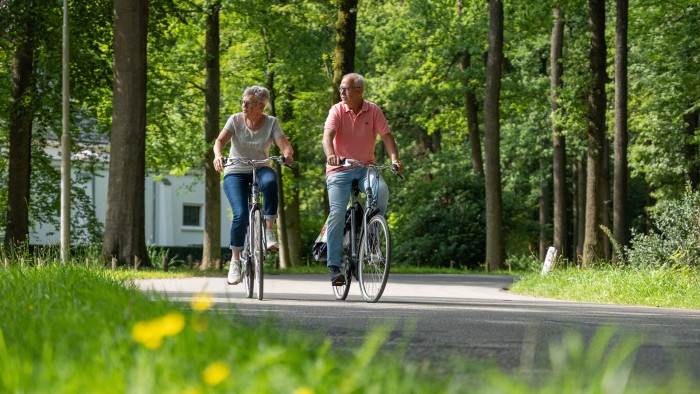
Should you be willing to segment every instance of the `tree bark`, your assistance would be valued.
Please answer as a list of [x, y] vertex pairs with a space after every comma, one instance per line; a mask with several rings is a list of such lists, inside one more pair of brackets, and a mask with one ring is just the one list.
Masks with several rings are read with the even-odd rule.
[[336, 36], [335, 59], [333, 66], [334, 73], [333, 77], [334, 95], [334, 103], [340, 102], [340, 94], [337, 89], [342, 81], [342, 77], [346, 74], [354, 71], [354, 63], [356, 47], [356, 31], [358, 0], [338, 0], [338, 16], [335, 27], [336, 29]]
[[568, 256], [567, 243], [567, 216], [566, 209], [567, 205], [566, 172], [566, 149], [565, 138], [558, 120], [558, 115], [560, 110], [559, 91], [562, 85], [563, 66], [562, 61], [564, 28], [563, 17], [563, 11], [559, 8], [553, 8], [553, 24], [550, 53], [550, 103], [552, 115], [552, 137], [553, 159], [553, 244], [559, 255], [564, 257]]
[[33, 70], [34, 48], [34, 24], [30, 16], [24, 16], [24, 20], [20, 27], [23, 31], [13, 56], [12, 73], [12, 94], [10, 103], [9, 126], [9, 144], [8, 185], [9, 191], [7, 197], [7, 218], [4, 245], [7, 251], [28, 243], [31, 169], [31, 152], [32, 130], [35, 94]]
[[106, 218], [102, 257], [108, 262], [115, 258], [119, 265], [150, 266], [145, 240], [145, 204], [144, 199], [146, 116], [146, 89], [147, 67], [146, 57], [147, 19], [147, 2], [140, 0], [114, 0], [114, 87], [111, 144]]
[[700, 157], [698, 157], [698, 144], [692, 141], [695, 137], [695, 133], [699, 125], [699, 117], [700, 113], [697, 110], [684, 115], [684, 120], [686, 124], [685, 132], [686, 132], [687, 141], [684, 148], [684, 153], [688, 168], [686, 172], [686, 179], [690, 183], [693, 190], [697, 190], [700, 182]]
[[487, 65], [484, 111], [485, 137], [484, 139], [486, 164], [485, 169], [486, 215], [486, 262], [489, 270], [493, 271], [501, 268], [504, 261], [504, 249], [500, 161], [500, 88], [503, 59], [503, 28], [504, 22], [503, 3], [499, 0], [489, 0], [490, 15], [489, 38], [489, 45]]
[[[627, 61], [628, 57], [627, 35], [628, 27], [628, 0], [617, 0], [617, 12], [615, 49], [615, 119], [614, 166], [613, 213], [613, 235], [616, 242], [622, 246], [627, 246], [630, 238], [629, 221], [629, 215], [627, 207], [628, 195], [628, 181], [629, 175], [627, 154], [628, 140], [628, 125], [627, 121], [628, 111], [627, 105], [628, 95]], [[622, 256], [614, 255], [614, 261], [621, 261]]]
[[[221, 5], [219, 1], [210, 6], [207, 17], [207, 25], [205, 51], [206, 63], [205, 100], [205, 116], [204, 125], [206, 146], [212, 146], [219, 133], [220, 85], [220, 28], [219, 17]], [[202, 269], [211, 268], [221, 269], [222, 265], [221, 256], [221, 175], [213, 168], [214, 153], [212, 149], [207, 149], [205, 164], [205, 218], [203, 240], [203, 246]]]
[[[467, 74], [463, 80], [464, 89], [465, 89], [464, 99], [471, 153], [472, 168], [475, 175], [480, 179], [484, 179], [484, 170], [483, 159], [481, 149], [481, 139], [479, 134], [478, 121], [478, 105], [476, 95], [472, 87], [473, 81]], [[463, 72], [468, 72], [471, 66], [471, 54], [466, 50], [460, 65]]]
[[574, 181], [573, 190], [573, 195], [574, 199], [573, 206], [573, 222], [574, 232], [573, 236], [574, 244], [573, 248], [574, 254], [574, 261], [581, 262], [583, 255], [583, 249], [585, 234], [585, 223], [586, 219], [585, 215], [586, 191], [586, 169], [585, 162], [582, 157], [578, 157], [573, 164], [573, 177]]
[[599, 227], [603, 222], [604, 165], [605, 135], [605, 122], [606, 100], [605, 91], [606, 73], [605, 12], [605, 0], [589, 0], [590, 54], [589, 60], [590, 62], [591, 82], [588, 101], [589, 115], [588, 138], [585, 234], [582, 265], [586, 268], [590, 263], [604, 259], [603, 242], [603, 233]]

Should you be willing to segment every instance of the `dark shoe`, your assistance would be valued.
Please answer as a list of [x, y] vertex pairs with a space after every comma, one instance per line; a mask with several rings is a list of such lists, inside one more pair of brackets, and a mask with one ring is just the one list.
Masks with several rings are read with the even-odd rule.
[[332, 286], [342, 286], [346, 284], [344, 275], [341, 270], [340, 267], [336, 266], [329, 266], [331, 281]]

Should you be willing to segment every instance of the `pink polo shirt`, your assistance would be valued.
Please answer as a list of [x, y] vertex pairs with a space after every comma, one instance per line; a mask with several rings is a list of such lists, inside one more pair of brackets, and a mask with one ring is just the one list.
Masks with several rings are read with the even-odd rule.
[[[344, 158], [349, 158], [364, 162], [375, 162], [374, 149], [377, 135], [382, 136], [391, 132], [387, 121], [380, 107], [375, 104], [365, 100], [359, 113], [355, 115], [346, 104], [340, 102], [331, 107], [323, 129], [332, 129], [336, 131], [335, 137], [333, 142], [335, 154]], [[348, 169], [348, 167], [338, 168], [326, 165], [326, 173]]]

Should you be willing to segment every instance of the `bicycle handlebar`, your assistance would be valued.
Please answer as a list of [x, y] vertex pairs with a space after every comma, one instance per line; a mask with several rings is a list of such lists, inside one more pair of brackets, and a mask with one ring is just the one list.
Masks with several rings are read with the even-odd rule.
[[404, 178], [398, 171], [398, 166], [395, 164], [376, 164], [368, 162], [363, 162], [353, 159], [345, 158], [341, 158], [341, 167], [347, 167], [358, 166], [366, 168], [373, 168], [377, 170], [377, 171], [385, 169], [389, 169], [392, 173], [396, 174], [399, 178], [404, 179]]
[[250, 166], [255, 168], [259, 164], [264, 164], [273, 161], [275, 161], [282, 165], [291, 169], [290, 165], [285, 164], [285, 156], [270, 156], [264, 159], [252, 159], [232, 157], [222, 157], [224, 167], [230, 166], [236, 164], [242, 164]]

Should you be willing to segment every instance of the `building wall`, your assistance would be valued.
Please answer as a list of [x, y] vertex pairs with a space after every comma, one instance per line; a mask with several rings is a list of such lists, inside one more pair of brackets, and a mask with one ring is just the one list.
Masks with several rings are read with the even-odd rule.
[[[168, 247], [175, 246], [201, 246], [203, 242], [205, 201], [204, 180], [203, 176], [192, 174], [178, 177], [173, 176], [161, 177], [157, 180], [151, 175], [147, 176], [144, 183], [145, 193], [145, 232], [147, 245]], [[73, 179], [81, 175], [85, 181], [84, 190], [93, 202], [98, 220], [103, 224], [105, 223], [108, 183], [108, 169], [98, 171], [95, 176], [73, 173]], [[30, 233], [30, 243], [38, 245], [55, 244], [60, 243], [60, 228], [45, 224], [38, 224]], [[222, 190], [221, 197], [221, 247], [225, 248], [229, 247], [229, 232], [232, 215], [228, 202]], [[198, 210], [197, 224], [194, 223], [194, 214], [189, 216], [190, 224], [183, 222], [185, 208], [191, 213]], [[56, 165], [61, 165], [57, 160]], [[74, 212], [72, 207], [72, 217]]]

